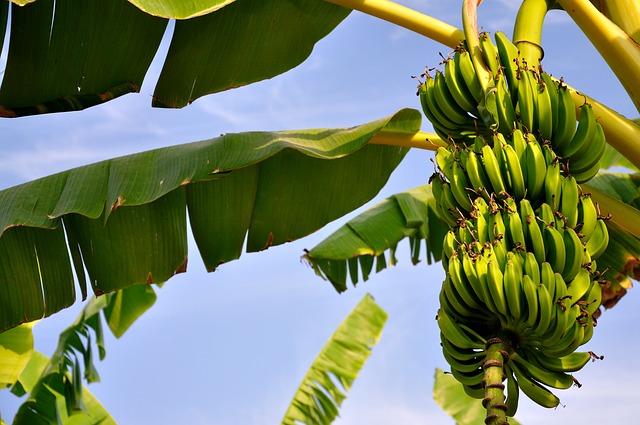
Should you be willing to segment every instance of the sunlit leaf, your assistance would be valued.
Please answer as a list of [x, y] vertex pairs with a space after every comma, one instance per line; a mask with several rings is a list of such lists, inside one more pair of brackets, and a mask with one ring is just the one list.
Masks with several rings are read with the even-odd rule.
[[[472, 425], [483, 424], [487, 414], [486, 410], [478, 400], [471, 397], [466, 394], [461, 384], [450, 374], [444, 372], [440, 369], [436, 369], [433, 391], [433, 395], [435, 400], [442, 409], [455, 420], [457, 425]], [[513, 418], [509, 418], [509, 424], [516, 425], [520, 423]]]
[[407, 238], [411, 249], [411, 262], [416, 265], [420, 260], [421, 245], [426, 242], [426, 260], [430, 264], [441, 259], [442, 243], [446, 227], [442, 225], [435, 212], [435, 202], [429, 184], [411, 190], [393, 195], [350, 221], [305, 254], [305, 258], [311, 265], [319, 276], [329, 280], [339, 292], [346, 290], [346, 281], [348, 276], [355, 286], [360, 276], [366, 281], [372, 269], [374, 257], [378, 259], [377, 272], [386, 267], [384, 252], [388, 251], [390, 265], [396, 264], [395, 251], [398, 242]]
[[283, 425], [306, 424], [330, 424], [338, 415], [339, 409], [353, 383], [380, 337], [387, 315], [375, 302], [371, 296], [367, 295], [352, 311], [344, 320], [321, 351], [304, 378], [289, 407], [282, 422]]
[[17, 381], [20, 375], [29, 362], [33, 351], [33, 339], [32, 328], [35, 322], [31, 322], [17, 327], [0, 334], [0, 388], [10, 387]]
[[236, 0], [193, 0], [189, 1], [179, 0], [128, 0], [142, 10], [149, 14], [168, 18], [185, 19], [207, 14], [217, 10], [235, 1]]

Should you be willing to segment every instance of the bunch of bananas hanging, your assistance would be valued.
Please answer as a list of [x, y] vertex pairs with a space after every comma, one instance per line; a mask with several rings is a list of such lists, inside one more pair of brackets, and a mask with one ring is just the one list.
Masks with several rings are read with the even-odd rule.
[[436, 171], [430, 179], [439, 217], [451, 227], [443, 245], [443, 264], [446, 274], [440, 295], [440, 308], [437, 315], [443, 352], [453, 374], [471, 396], [482, 399], [485, 395], [485, 361], [488, 341], [498, 338], [503, 342], [507, 398], [503, 405], [509, 417], [516, 412], [520, 390], [543, 407], [556, 407], [560, 399], [548, 388], [565, 389], [578, 384], [571, 374], [581, 369], [595, 354], [575, 351], [591, 339], [605, 281], [597, 270], [596, 260], [607, 247], [609, 237], [605, 220], [589, 193], [583, 192], [579, 184], [587, 181], [597, 173], [606, 142], [604, 133], [590, 106], [585, 103], [576, 111], [571, 93], [565, 85], [540, 69], [529, 68], [519, 54], [518, 49], [503, 33], [495, 33], [496, 45], [485, 32], [479, 38], [484, 60], [493, 77], [493, 86], [484, 91], [468, 53], [462, 46], [444, 64], [444, 72], [439, 71], [420, 86], [419, 93], [424, 112], [440, 136], [451, 143], [436, 150]]

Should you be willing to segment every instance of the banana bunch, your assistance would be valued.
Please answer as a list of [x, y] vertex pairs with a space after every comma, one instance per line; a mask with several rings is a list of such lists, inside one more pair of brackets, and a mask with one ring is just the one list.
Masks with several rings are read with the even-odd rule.
[[[426, 81], [419, 86], [418, 92], [424, 114], [432, 124], [436, 133], [444, 140], [449, 140], [458, 145], [472, 145], [477, 136], [490, 137], [495, 130], [507, 137], [516, 129], [547, 142], [579, 183], [586, 182], [596, 174], [606, 145], [604, 131], [597, 121], [591, 106], [586, 103], [576, 111], [571, 93], [561, 80], [556, 80], [540, 68], [528, 68], [526, 61], [520, 58], [518, 49], [502, 32], [496, 32], [494, 45], [487, 33], [481, 33], [480, 39], [484, 60], [494, 77], [491, 87], [484, 92], [469, 53], [462, 44], [444, 63], [444, 71], [436, 71], [434, 77], [425, 71]], [[484, 103], [490, 97], [492, 106], [485, 108]]]
[[[596, 260], [606, 249], [609, 238], [606, 222], [588, 193], [582, 191], [580, 184], [595, 175], [606, 143], [602, 129], [589, 105], [583, 104], [577, 113], [567, 87], [539, 69], [530, 69], [519, 56], [518, 49], [502, 33], [497, 33], [495, 46], [486, 33], [479, 36], [485, 64], [494, 76], [493, 84], [486, 92], [481, 86], [468, 53], [460, 47], [444, 64], [445, 70], [427, 78], [419, 93], [424, 112], [442, 138], [451, 142], [447, 147], [438, 148], [435, 157], [436, 170], [430, 180], [437, 206], [437, 214], [450, 228], [443, 242], [443, 264], [446, 274], [439, 297], [440, 304], [437, 319], [441, 333], [442, 350], [454, 376], [471, 396], [483, 399], [488, 342], [497, 338], [506, 344], [504, 367], [507, 396], [504, 407], [510, 417], [516, 412], [520, 390], [543, 407], [556, 407], [560, 401], [550, 388], [565, 389], [578, 384], [572, 375], [594, 357], [593, 353], [575, 351], [591, 339], [596, 323], [594, 316], [602, 301], [602, 287], [607, 284], [596, 270]], [[488, 97], [495, 103], [489, 120], [486, 115]]]

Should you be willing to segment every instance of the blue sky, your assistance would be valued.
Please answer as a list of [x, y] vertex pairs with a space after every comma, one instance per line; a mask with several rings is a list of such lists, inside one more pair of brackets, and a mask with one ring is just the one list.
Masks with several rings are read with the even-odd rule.
[[[435, 317], [439, 287], [444, 275], [440, 264], [411, 266], [406, 249], [399, 253], [400, 264], [339, 295], [299, 260], [304, 248], [311, 248], [343, 223], [343, 219], [304, 239], [260, 253], [246, 255], [208, 275], [203, 269], [193, 242], [190, 246], [189, 272], [171, 279], [158, 293], [158, 303], [119, 340], [107, 338], [107, 359], [97, 365], [103, 382], [89, 387], [120, 424], [139, 424], [258, 425], [279, 423], [303, 375], [334, 329], [367, 292], [390, 314], [383, 336], [345, 402], [337, 424], [452, 424], [431, 398], [435, 367], [447, 368], [441, 354]], [[91, 162], [159, 147], [211, 138], [229, 132], [351, 126], [385, 117], [404, 107], [420, 108], [414, 78], [427, 66], [436, 66], [448, 48], [385, 22], [355, 12], [331, 34], [319, 43], [306, 63], [281, 76], [246, 87], [202, 98], [182, 110], [151, 109], [151, 94], [160, 63], [156, 60], [140, 92], [83, 112], [2, 121], [5, 151], [0, 159], [0, 180], [2, 188]], [[640, 378], [633, 353], [638, 347], [630, 326], [640, 319], [633, 292], [600, 320], [593, 340], [584, 348], [605, 355], [605, 361], [587, 365], [577, 376], [584, 387], [559, 392], [564, 407], [549, 411], [522, 399], [517, 418], [525, 424], [581, 419], [584, 424], [599, 424], [614, 419], [618, 423], [632, 423], [637, 416], [632, 404], [640, 394], [636, 384]], [[543, 37], [545, 70], [630, 117], [638, 115], [623, 90], [576, 26], [561, 12], [550, 13]], [[374, 201], [425, 183], [433, 170], [430, 152], [412, 151]], [[481, 4], [479, 23], [484, 30], [511, 33], [516, 1], [494, 0]], [[37, 350], [50, 355], [60, 332], [76, 317], [80, 304], [39, 323], [35, 328]], [[443, 1], [405, 1], [401, 3], [461, 27], [459, 2]], [[17, 407], [14, 396], [0, 391], [0, 410], [9, 419]], [[430, 131], [429, 123], [425, 121], [422, 129]]]

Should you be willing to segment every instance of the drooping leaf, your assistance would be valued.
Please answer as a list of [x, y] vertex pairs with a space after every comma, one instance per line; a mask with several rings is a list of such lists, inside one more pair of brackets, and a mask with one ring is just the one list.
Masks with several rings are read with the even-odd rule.
[[[450, 374], [446, 373], [440, 369], [436, 369], [433, 391], [433, 395], [435, 400], [442, 409], [454, 419], [457, 425], [475, 425], [484, 423], [486, 415], [486, 410], [478, 400], [471, 397], [466, 394], [461, 384]], [[518, 425], [520, 423], [513, 418], [509, 418], [509, 424]]]
[[256, 251], [305, 236], [369, 201], [381, 188], [409, 149], [368, 143], [380, 131], [413, 134], [419, 131], [421, 118], [418, 110], [404, 109], [390, 117], [351, 128], [231, 134], [214, 139], [140, 153], [81, 167], [0, 191], [0, 255], [0, 326], [1, 330], [51, 314], [75, 301], [73, 270], [82, 278], [85, 267], [93, 290], [97, 294], [118, 290], [137, 284], [166, 282], [173, 274], [185, 271], [187, 255], [186, 209], [197, 245], [208, 270], [213, 270], [221, 263], [238, 258], [247, 234], [247, 251]]
[[341, 324], [321, 351], [304, 378], [289, 407], [282, 421], [283, 425], [305, 424], [309, 425], [322, 424], [330, 424], [338, 415], [339, 409], [353, 383], [380, 337], [387, 315], [375, 302], [370, 295], [366, 295]]
[[[23, 6], [11, 5], [11, 25], [7, 64], [0, 92], [0, 117], [14, 117], [45, 113], [81, 110], [139, 90], [167, 27], [169, 17], [180, 19], [199, 16], [176, 22], [167, 56], [154, 93], [153, 105], [164, 107], [182, 107], [202, 96], [274, 77], [302, 63], [311, 53], [315, 43], [326, 36], [350, 13], [349, 9], [325, 1], [289, 0], [202, 0], [194, 1], [158, 0], [133, 0], [134, 4], [124, 0], [87, 1], [83, 0], [40, 0]], [[3, 1], [0, 7], [0, 30], [3, 14], [9, 4]]]
[[22, 7], [11, 5], [11, 29], [8, 58], [2, 86], [0, 90], [0, 116], [10, 116], [83, 109], [129, 92], [138, 90], [157, 50], [167, 25], [167, 20], [153, 17], [141, 11], [126, 1], [118, 0], [87, 1], [81, 0], [68, 0], [55, 2], [51, 0], [41, 0]]
[[420, 261], [420, 246], [426, 241], [426, 260], [430, 264], [441, 259], [442, 243], [445, 230], [435, 212], [435, 202], [429, 184], [411, 190], [393, 195], [347, 223], [315, 247], [306, 253], [304, 257], [311, 265], [318, 275], [330, 281], [339, 292], [346, 290], [347, 275], [355, 286], [360, 276], [366, 281], [372, 269], [374, 259], [378, 259], [377, 272], [386, 267], [384, 252], [389, 251], [390, 263], [395, 264], [395, 248], [402, 239], [408, 239], [411, 247], [411, 260], [414, 265]]
[[215, 12], [196, 19], [177, 22], [169, 51], [155, 90], [153, 105], [164, 107], [182, 107], [201, 96], [242, 86], [278, 75], [302, 63], [310, 54], [315, 43], [326, 36], [349, 14], [349, 10], [324, 1], [284, 0], [242, 0], [233, 3]]
[[118, 338], [122, 336], [137, 319], [155, 303], [157, 296], [151, 285], [135, 285], [116, 292], [107, 294], [107, 301], [103, 313], [106, 321], [112, 333]]
[[31, 322], [17, 327], [0, 334], [0, 388], [5, 388], [14, 385], [22, 372], [27, 365], [33, 352], [33, 339], [32, 328], [35, 322]]

